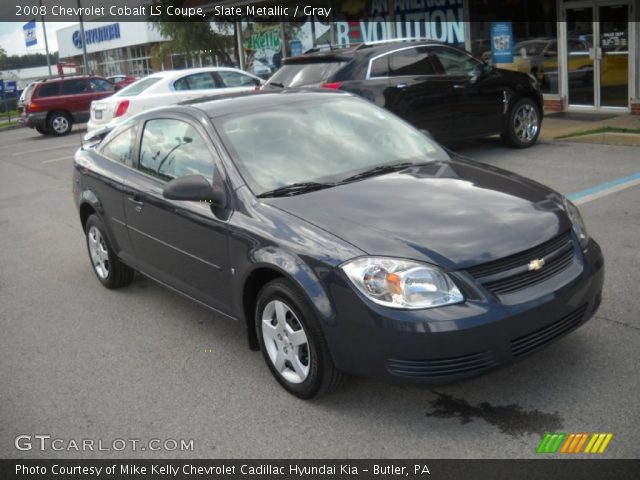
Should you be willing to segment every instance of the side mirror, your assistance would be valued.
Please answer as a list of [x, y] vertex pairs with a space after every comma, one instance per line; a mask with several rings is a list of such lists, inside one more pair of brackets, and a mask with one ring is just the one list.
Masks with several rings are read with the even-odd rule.
[[212, 186], [202, 175], [188, 175], [190, 176], [179, 177], [169, 181], [163, 190], [163, 197], [171, 200], [188, 201], [197, 201], [206, 202], [223, 209], [226, 205], [226, 194], [223, 185], [216, 185]]

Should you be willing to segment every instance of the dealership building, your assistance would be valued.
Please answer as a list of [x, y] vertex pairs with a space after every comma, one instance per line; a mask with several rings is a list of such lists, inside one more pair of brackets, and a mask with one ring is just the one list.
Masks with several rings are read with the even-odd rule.
[[[283, 58], [298, 55], [311, 48], [388, 40], [395, 38], [430, 38], [465, 48], [478, 57], [500, 67], [529, 73], [537, 78], [543, 90], [546, 110], [618, 112], [640, 113], [640, 1], [634, 0], [311, 0], [303, 4], [322, 9], [320, 14], [299, 17], [298, 21], [274, 22], [236, 21], [212, 22], [212, 26], [224, 41], [225, 51], [193, 52], [190, 64], [163, 53], [161, 46], [164, 39], [150, 25], [129, 22], [88, 24], [86, 36], [90, 70], [101, 74], [122, 73], [139, 75], [164, 68], [204, 65], [233, 65], [265, 77], [277, 69]], [[77, 26], [57, 31], [61, 58], [72, 58], [80, 65], [82, 52]], [[221, 7], [269, 6], [277, 3], [272, 1], [190, 0], [187, 4], [200, 6], [211, 14]], [[276, 4], [289, 8], [289, 14], [302, 3], [284, 0]], [[331, 9], [328, 17], [321, 15], [327, 9]]]

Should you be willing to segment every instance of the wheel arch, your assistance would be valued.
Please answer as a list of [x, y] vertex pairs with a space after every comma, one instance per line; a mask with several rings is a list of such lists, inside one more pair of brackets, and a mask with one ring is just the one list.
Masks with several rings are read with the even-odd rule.
[[325, 289], [311, 268], [298, 257], [272, 247], [268, 247], [253, 253], [254, 264], [244, 277], [242, 282], [240, 303], [248, 334], [249, 347], [254, 350], [258, 350], [258, 343], [254, 326], [254, 317], [258, 294], [265, 285], [276, 278], [283, 278], [287, 280], [304, 296], [320, 319], [322, 324], [334, 323], [335, 313]]

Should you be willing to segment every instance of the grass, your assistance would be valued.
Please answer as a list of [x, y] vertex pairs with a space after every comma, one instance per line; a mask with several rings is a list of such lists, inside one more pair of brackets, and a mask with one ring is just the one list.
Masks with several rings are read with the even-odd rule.
[[18, 125], [18, 121], [17, 120], [14, 120], [10, 121], [0, 121], [0, 129], [2, 129], [16, 126]]
[[593, 129], [574, 132], [556, 137], [556, 139], [562, 139], [583, 136], [594, 134], [605, 133], [621, 133], [640, 134], [640, 128], [630, 128], [610, 126], [606, 126]]

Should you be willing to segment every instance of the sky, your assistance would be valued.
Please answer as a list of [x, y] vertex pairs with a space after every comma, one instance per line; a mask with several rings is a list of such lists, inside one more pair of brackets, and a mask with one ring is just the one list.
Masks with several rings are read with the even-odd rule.
[[[0, 22], [0, 46], [5, 49], [8, 55], [24, 55], [28, 53], [45, 53], [44, 36], [43, 34], [42, 23], [37, 21], [37, 45], [27, 48], [25, 45], [24, 37], [22, 28], [23, 24], [16, 22]], [[77, 23], [75, 22], [51, 22], [46, 24], [46, 29], [50, 53], [58, 50], [56, 30]]]

